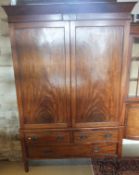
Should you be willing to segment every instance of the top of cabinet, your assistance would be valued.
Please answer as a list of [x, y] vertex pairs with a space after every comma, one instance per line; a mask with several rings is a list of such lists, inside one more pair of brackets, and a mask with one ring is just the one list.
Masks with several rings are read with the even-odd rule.
[[29, 5], [36, 4], [48, 4], [52, 3], [50, 4], [55, 3], [60, 3], [58, 4], [62, 3], [66, 3], [64, 4], [69, 3], [79, 3], [86, 2], [84, 3], [91, 2], [103, 3], [102, 2], [104, 3], [111, 2], [116, 2], [116, 0], [13, 0], [11, 1], [13, 5], [22, 5], [20, 4], [24, 5], [23, 4]]
[[[19, 5], [11, 6], [13, 5], [7, 6], [3, 6], [3, 7], [5, 11], [8, 16], [9, 22], [15, 22], [16, 20], [19, 21], [19, 17], [21, 20], [21, 17], [27, 20], [27, 17], [36, 16], [29, 19], [33, 19], [34, 22], [36, 18], [36, 17], [40, 16], [58, 14], [82, 14], [86, 13], [99, 14], [107, 14], [107, 18], [108, 18], [108, 14], [112, 14], [114, 19], [114, 15], [116, 14], [116, 18], [118, 15], [119, 17], [124, 15], [124, 18], [129, 18], [129, 15], [135, 4], [135, 2], [118, 2], [107, 0], [101, 0], [96, 2], [95, 0], [91, 1], [92, 0], [88, 0], [87, 2], [82, 0], [82, 3], [81, 0], [74, 2], [70, 1], [70, 3], [52, 3], [35, 5]], [[102, 17], [104, 15], [101, 15], [101, 19]]]

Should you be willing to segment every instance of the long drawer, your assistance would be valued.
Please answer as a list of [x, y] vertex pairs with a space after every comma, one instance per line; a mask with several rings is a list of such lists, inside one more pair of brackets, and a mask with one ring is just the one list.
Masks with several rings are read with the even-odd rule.
[[114, 129], [112, 130], [91, 130], [85, 131], [87, 130], [79, 131], [75, 131], [74, 134], [74, 143], [81, 144], [95, 143], [104, 142], [118, 142], [118, 130]]
[[28, 145], [37, 146], [42, 145], [57, 144], [66, 144], [70, 143], [71, 137], [71, 133], [67, 131], [45, 131], [41, 132], [29, 132], [25, 133], [25, 138], [26, 142]]
[[28, 154], [29, 158], [40, 158], [38, 159], [45, 158], [60, 158], [77, 157], [90, 157], [91, 153], [92, 150], [90, 149], [92, 148], [91, 145], [86, 146], [86, 147], [83, 145], [56, 145], [58, 146], [52, 145], [50, 145], [46, 147], [36, 147], [38, 148], [33, 147], [29, 147], [28, 150]]
[[60, 158], [77, 157], [91, 157], [96, 156], [100, 157], [111, 156], [115, 156], [117, 153], [117, 144], [115, 143], [104, 143], [102, 144], [84, 145], [51, 145], [44, 147], [45, 146], [35, 147], [28, 147], [28, 157], [31, 158], [39, 159], [44, 158]]

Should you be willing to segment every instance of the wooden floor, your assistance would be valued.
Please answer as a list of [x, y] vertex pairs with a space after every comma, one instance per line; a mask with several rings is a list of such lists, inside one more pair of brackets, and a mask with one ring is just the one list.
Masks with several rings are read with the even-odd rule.
[[23, 167], [22, 163], [18, 162], [8, 162], [4, 161], [0, 162], [0, 175], [27, 175], [25, 174], [34, 175], [93, 175], [91, 163], [90, 161], [70, 160], [58, 160], [56, 161], [52, 160], [50, 161], [34, 162], [30, 164], [30, 169], [29, 173], [25, 173]]

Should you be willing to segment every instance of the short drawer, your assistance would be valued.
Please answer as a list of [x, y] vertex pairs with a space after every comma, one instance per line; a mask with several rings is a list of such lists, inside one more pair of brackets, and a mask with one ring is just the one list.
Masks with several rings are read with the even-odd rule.
[[61, 146], [59, 145], [55, 146], [57, 145], [50, 145], [46, 147], [28, 147], [28, 157], [32, 159], [32, 158], [36, 159], [39, 158], [37, 159], [50, 158], [62, 158], [79, 157], [91, 157], [92, 153], [92, 145], [62, 145]]
[[100, 142], [117, 142], [118, 140], [118, 130], [96, 130], [98, 131], [94, 130], [96, 131], [92, 130], [87, 130], [89, 131], [75, 131], [74, 134], [74, 143], [80, 144], [78, 143], [85, 144]]
[[29, 145], [34, 145], [32, 146], [41, 145], [56, 144], [60, 144], [62, 143], [67, 144], [65, 143], [70, 143], [70, 140], [71, 136], [70, 132], [66, 131], [44, 131], [42, 132], [38, 132], [26, 133], [25, 135], [26, 143]]
[[103, 143], [99, 144], [93, 144], [93, 150], [92, 148], [93, 154], [93, 156], [103, 156], [101, 157], [106, 156], [113, 156], [117, 154], [117, 146], [119, 146], [115, 143]]

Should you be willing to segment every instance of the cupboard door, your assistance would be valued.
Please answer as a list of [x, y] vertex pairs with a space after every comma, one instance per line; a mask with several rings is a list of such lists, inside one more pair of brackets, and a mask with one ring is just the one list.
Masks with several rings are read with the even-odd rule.
[[14, 37], [13, 46], [15, 51], [14, 58], [14, 62], [15, 72], [19, 106], [20, 110], [20, 114], [22, 118], [22, 122], [28, 127], [33, 126], [32, 124], [39, 124], [38, 128], [41, 124], [45, 124], [44, 127], [67, 127], [69, 123], [70, 99], [70, 94], [69, 90], [70, 86], [70, 80], [69, 73], [70, 75], [69, 42], [69, 24], [65, 22], [49, 22], [45, 23], [39, 23], [19, 24], [15, 24], [13, 32]]
[[71, 74], [72, 78], [72, 83], [71, 87], [72, 93], [72, 107], [73, 125], [81, 127], [93, 127], [97, 125], [104, 126], [111, 126], [118, 122], [118, 116], [120, 85], [121, 76], [122, 54], [123, 43], [124, 31], [124, 27], [120, 24], [110, 23], [106, 22], [94, 22], [87, 21], [83, 22], [71, 22], [71, 34], [72, 36], [71, 41], [72, 47], [71, 52], [72, 56], [71, 63], [72, 72]]

